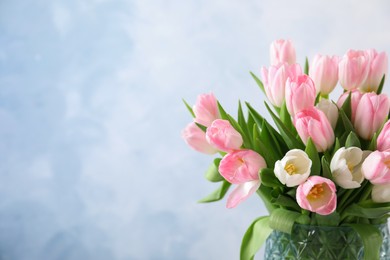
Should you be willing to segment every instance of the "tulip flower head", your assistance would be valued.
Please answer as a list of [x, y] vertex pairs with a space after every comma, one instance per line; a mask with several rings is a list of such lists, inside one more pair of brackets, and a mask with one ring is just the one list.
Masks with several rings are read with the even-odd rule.
[[311, 138], [316, 147], [317, 151], [321, 152], [325, 151], [333, 145], [335, 138], [333, 130], [331, 125], [328, 119], [324, 113], [320, 110], [314, 107], [303, 110], [294, 116], [294, 124], [299, 135], [302, 141], [307, 144], [309, 137]]
[[366, 51], [367, 54], [370, 60], [370, 69], [366, 80], [362, 86], [359, 89], [365, 92], [376, 92], [379, 86], [381, 80], [384, 75], [387, 74], [388, 66], [388, 58], [386, 53], [384, 52], [378, 53], [375, 49], [371, 49]]
[[222, 151], [228, 152], [234, 150], [239, 150], [242, 144], [243, 144], [243, 140], [241, 134], [232, 126], [228, 120], [217, 119], [212, 123], [210, 127], [207, 128], [206, 135], [206, 140], [212, 145]]
[[388, 120], [385, 124], [377, 139], [377, 150], [382, 151], [386, 151], [386, 150], [390, 151], [390, 120]]
[[292, 64], [296, 63], [296, 54], [295, 49], [291, 41], [289, 40], [285, 40], [281, 39], [273, 42], [270, 47], [270, 55], [271, 65], [277, 65], [277, 64], [286, 62], [291, 65]]
[[354, 122], [356, 113], [357, 107], [363, 94], [358, 90], [354, 90], [352, 91], [348, 91], [342, 94], [339, 98], [337, 102], [337, 106], [340, 108], [342, 107], [345, 101], [348, 97], [350, 94], [351, 96], [351, 119], [352, 123]]
[[390, 182], [390, 152], [386, 152], [374, 151], [365, 159], [362, 165], [362, 171], [365, 178], [374, 184], [384, 184]]
[[338, 185], [345, 189], [352, 189], [360, 187], [364, 179], [363, 173], [361, 171], [361, 166], [364, 160], [368, 155], [371, 151], [363, 152], [360, 148], [356, 147], [350, 147], [348, 148], [342, 147], [337, 150], [332, 159], [330, 165], [331, 170], [333, 177], [333, 179], [336, 183]]
[[219, 167], [219, 171], [222, 176], [229, 182], [233, 184], [237, 184], [237, 186], [229, 196], [227, 202], [227, 207], [232, 208], [236, 206], [252, 194], [260, 187], [261, 181], [259, 178], [259, 170], [266, 167], [266, 164], [264, 158], [255, 152], [251, 150], [241, 150], [237, 151], [234, 151], [224, 156], [220, 163]]
[[342, 58], [339, 63], [339, 81], [342, 87], [346, 90], [351, 90], [356, 89], [362, 86], [365, 82], [367, 78], [370, 68], [370, 59], [367, 53], [364, 51], [348, 50], [346, 54]]
[[336, 105], [328, 99], [321, 99], [317, 105], [317, 108], [320, 110], [325, 114], [329, 121], [333, 129], [335, 129], [337, 122], [339, 114], [339, 112], [337, 106], [338, 105]]
[[188, 124], [184, 130], [182, 132], [182, 136], [185, 141], [190, 147], [199, 152], [207, 154], [214, 154], [218, 152], [218, 150], [207, 142], [205, 132], [201, 129], [193, 122], [189, 124]]
[[303, 183], [298, 186], [296, 193], [296, 197], [298, 205], [302, 208], [321, 215], [328, 215], [334, 212], [336, 208], [337, 204], [336, 188], [334, 183], [330, 180], [320, 176], [311, 176]]
[[294, 79], [288, 78], [286, 82], [286, 104], [288, 112], [293, 116], [297, 113], [307, 108], [313, 107], [315, 102], [316, 96], [316, 91], [314, 83], [310, 77], [306, 75], [301, 75]]
[[261, 68], [261, 75], [263, 82], [266, 95], [269, 100], [274, 106], [281, 107], [285, 99], [285, 87], [287, 78], [295, 79], [298, 75], [302, 75], [302, 70], [299, 64], [294, 64], [290, 65], [285, 62], [272, 66], [270, 66], [267, 70], [266, 66]]
[[196, 103], [193, 107], [193, 111], [195, 115], [194, 121], [204, 126], [209, 127], [215, 119], [221, 118], [220, 117], [219, 111], [218, 109], [217, 100], [214, 95], [211, 93], [209, 94], [203, 94], [198, 96]]
[[359, 136], [366, 140], [368, 140], [372, 138], [375, 132], [379, 130], [384, 123], [388, 116], [390, 107], [390, 103], [389, 99], [386, 94], [382, 94], [378, 95], [375, 93], [365, 93], [361, 98], [356, 109], [356, 112], [354, 122], [354, 126]]
[[294, 149], [287, 152], [285, 156], [280, 160], [278, 160], [275, 164], [274, 172], [276, 177], [278, 178], [280, 182], [284, 184], [288, 187], [292, 187], [297, 186], [305, 181], [309, 177], [311, 168], [312, 162], [308, 156], [304, 151], [298, 149]]
[[385, 203], [390, 202], [390, 183], [385, 183], [383, 184], [379, 184], [373, 185], [371, 196], [373, 201], [379, 203]]
[[337, 84], [338, 80], [338, 70], [339, 56], [329, 56], [317, 54], [313, 59], [310, 68], [309, 75], [314, 81], [317, 93], [321, 93], [321, 95], [328, 95], [334, 89]]

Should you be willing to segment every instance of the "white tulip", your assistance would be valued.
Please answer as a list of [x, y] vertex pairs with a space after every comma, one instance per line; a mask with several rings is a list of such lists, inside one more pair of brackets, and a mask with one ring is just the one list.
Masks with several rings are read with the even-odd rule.
[[360, 187], [364, 179], [364, 176], [361, 170], [361, 166], [364, 160], [370, 153], [370, 151], [363, 151], [357, 147], [350, 147], [348, 148], [342, 147], [338, 150], [337, 150], [332, 159], [330, 165], [331, 170], [334, 181], [340, 186], [345, 189], [352, 189]]
[[379, 203], [383, 203], [390, 202], [390, 183], [387, 183], [383, 184], [378, 184], [373, 186], [372, 192], [371, 196], [373, 201]]
[[311, 168], [312, 162], [308, 156], [304, 151], [297, 149], [293, 149], [286, 153], [282, 160], [278, 160], [275, 164], [274, 172], [279, 181], [289, 187], [297, 186], [302, 183], [306, 181], [310, 174], [310, 170]]
[[327, 99], [321, 99], [319, 103], [317, 104], [317, 108], [323, 112], [326, 116], [331, 124], [332, 128], [335, 129], [339, 114], [337, 106], [332, 102]]

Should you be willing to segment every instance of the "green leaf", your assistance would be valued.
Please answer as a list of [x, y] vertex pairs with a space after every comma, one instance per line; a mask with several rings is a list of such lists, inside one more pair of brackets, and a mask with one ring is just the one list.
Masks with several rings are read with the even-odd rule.
[[250, 225], [243, 238], [241, 246], [240, 255], [240, 260], [253, 260], [256, 253], [261, 247], [270, 234], [271, 234], [272, 230], [269, 226], [269, 216], [264, 216], [258, 218]]
[[376, 133], [375, 132], [369, 144], [368, 149], [368, 150], [375, 151], [377, 148], [377, 142], [378, 134]]
[[220, 174], [218, 169], [221, 158], [215, 158], [213, 162], [209, 167], [205, 174], [205, 178], [210, 181], [213, 182], [219, 182], [224, 180], [224, 179]]
[[222, 119], [227, 120], [228, 120], [228, 115], [224, 109], [223, 109], [222, 105], [218, 102], [217, 101], [218, 109]]
[[251, 106], [247, 101], [246, 104], [248, 108], [248, 110], [252, 117], [254, 121], [258, 126], [262, 126], [263, 124], [263, 122], [265, 119]]
[[346, 208], [342, 215], [342, 219], [348, 216], [353, 216], [367, 218], [371, 219], [374, 218], [379, 218], [389, 213], [390, 211], [390, 203], [381, 203], [368, 202], [364, 203], [355, 204], [357, 203], [355, 203], [351, 205]]
[[340, 216], [338, 212], [334, 211], [334, 212], [328, 215], [324, 216], [325, 215], [315, 214], [315, 217], [318, 225], [327, 226], [338, 226], [340, 222]]
[[273, 210], [270, 216], [270, 220], [269, 225], [272, 229], [278, 230], [286, 233], [291, 234], [292, 229], [295, 222], [298, 218], [302, 216], [300, 213], [280, 208]]
[[380, 94], [382, 91], [384, 85], [385, 79], [385, 74], [384, 74], [380, 82], [379, 86], [377, 90], [377, 94]]
[[355, 132], [355, 130], [353, 126], [353, 125], [348, 117], [344, 111], [344, 110], [340, 109], [342, 110], [339, 110], [339, 114], [342, 120], [344, 126], [345, 132], [346, 133]]
[[309, 62], [307, 56], [305, 60], [304, 70], [304, 74], [309, 75], [308, 72], [309, 74]]
[[247, 141], [250, 145], [252, 147], [251, 137], [252, 137], [251, 131], [249, 131], [249, 129], [252, 130], [252, 125], [251, 128], [248, 128], [248, 126], [245, 120], [245, 118], [242, 109], [241, 102], [239, 102], [238, 109], [238, 123], [240, 126], [242, 130], [245, 134], [245, 137], [246, 135], [248, 139]]
[[291, 131], [294, 136], [297, 136], [297, 132], [295, 128], [291, 119], [291, 116], [288, 111], [286, 106], [286, 102], [283, 102], [283, 103], [280, 109], [280, 118], [281, 120], [285, 125]]
[[278, 179], [275, 175], [273, 169], [268, 168], [264, 168], [262, 169], [261, 169], [260, 173], [259, 173], [262, 185], [273, 188], [278, 187], [284, 187], [284, 186]]
[[259, 196], [263, 201], [269, 213], [273, 212], [275, 209], [276, 208], [275, 205], [272, 204], [271, 201], [273, 199], [271, 194], [272, 190], [273, 189], [265, 186], [266, 185], [261, 184], [258, 190], [256, 191]]
[[332, 174], [331, 172], [330, 165], [325, 156], [322, 156], [321, 162], [322, 166], [322, 176], [328, 179], [333, 180]]
[[288, 209], [299, 212], [301, 209], [299, 205], [297, 204], [296, 200], [295, 200], [290, 197], [282, 195], [277, 196], [279, 197], [273, 199], [272, 202], [272, 203], [277, 205], [280, 206], [285, 207]]
[[382, 244], [382, 240], [383, 240], [381, 233], [378, 228], [373, 225], [369, 224], [348, 224], [348, 226], [352, 227], [359, 235], [363, 242], [364, 248], [364, 260], [379, 260], [380, 258], [380, 248]]
[[346, 148], [352, 147], [356, 147], [361, 148], [361, 144], [358, 137], [357, 136], [354, 132], [350, 132], [350, 133], [347, 138], [345, 145]]
[[195, 123], [204, 133], [205, 131], [206, 133], [207, 127], [195, 122]]
[[254, 73], [250, 72], [251, 75], [254, 79], [257, 84], [260, 88], [264, 94], [266, 94], [263, 83], [262, 82]]
[[352, 99], [351, 94], [352, 96], [351, 91], [348, 96], [344, 102], [341, 108], [341, 111], [342, 109], [350, 120], [351, 118], [352, 111], [352, 107], [351, 105]]
[[222, 199], [224, 197], [228, 190], [231, 185], [230, 183], [225, 180], [224, 179], [220, 187], [221, 188], [219, 188], [204, 198], [198, 201], [200, 203], [206, 203], [218, 201]]
[[189, 112], [191, 113], [192, 117], [194, 117], [195, 119], [195, 115], [191, 106], [183, 99], [182, 100], [184, 103]]
[[335, 138], [335, 143], [333, 149], [332, 156], [333, 158], [333, 156], [337, 151], [338, 150], [341, 148], [340, 142], [338, 137]]
[[[260, 134], [260, 139], [262, 144], [264, 144], [265, 153], [266, 153], [269, 160], [266, 165], [273, 166], [277, 160], [283, 156], [283, 155], [279, 146], [279, 145], [274, 139], [272, 135], [269, 131], [266, 125], [266, 124], [265, 120], [263, 123], [262, 130]], [[271, 146], [274, 149], [270, 149]]]
[[309, 136], [308, 142], [307, 142], [305, 151], [308, 156], [311, 160], [312, 162], [311, 171], [311, 175], [320, 175], [321, 171], [321, 167], [320, 158], [316, 148], [311, 138]]
[[291, 132], [283, 123], [274, 113], [270, 108], [266, 102], [265, 103], [266, 107], [274, 121], [279, 130], [282, 137], [285, 142], [289, 148], [290, 149], [295, 149], [295, 148], [299, 149], [304, 150], [305, 147], [301, 140], [298, 140]]

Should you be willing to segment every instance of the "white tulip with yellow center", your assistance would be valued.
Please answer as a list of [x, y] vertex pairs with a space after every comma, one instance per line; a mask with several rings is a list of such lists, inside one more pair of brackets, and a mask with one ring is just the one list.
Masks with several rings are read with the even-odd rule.
[[308, 156], [304, 151], [298, 149], [294, 149], [287, 152], [285, 156], [280, 160], [278, 160], [275, 164], [274, 172], [279, 181], [289, 187], [297, 186], [305, 181], [309, 177], [311, 168], [312, 162]]
[[350, 147], [348, 148], [342, 147], [337, 150], [332, 159], [330, 165], [331, 170], [333, 178], [337, 185], [345, 189], [352, 189], [360, 187], [364, 179], [364, 176], [361, 170], [361, 166], [365, 158], [369, 155], [370, 151], [363, 151], [357, 147]]

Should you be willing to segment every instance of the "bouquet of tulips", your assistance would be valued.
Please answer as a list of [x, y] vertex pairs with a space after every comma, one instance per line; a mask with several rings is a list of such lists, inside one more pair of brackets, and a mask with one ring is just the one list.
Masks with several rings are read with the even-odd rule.
[[[374, 50], [349, 50], [343, 57], [316, 55], [310, 64], [307, 58], [303, 71], [296, 61], [295, 49], [289, 40], [277, 40], [270, 45], [271, 67], [261, 69], [261, 81], [254, 73], [250, 73], [269, 101], [264, 103], [274, 123], [269, 122], [248, 103], [245, 104], [247, 112], [245, 117], [242, 105], [239, 101], [237, 120], [226, 112], [212, 93], [198, 96], [196, 103], [193, 107], [184, 102], [194, 119], [181, 133], [188, 146], [202, 153], [218, 155], [206, 172], [206, 177], [210, 182], [220, 182], [219, 188], [200, 202], [213, 202], [223, 198], [232, 185], [233, 189], [227, 199], [227, 208], [233, 208], [256, 192], [262, 199], [270, 215], [261, 217], [254, 221], [244, 236], [241, 247], [241, 259], [251, 259], [273, 229], [290, 233], [294, 224], [335, 226], [348, 225], [355, 229], [363, 241], [365, 248], [365, 259], [377, 259], [382, 238], [375, 224], [387, 223], [390, 210], [390, 122], [389, 118], [390, 100], [385, 94], [381, 94], [388, 65], [387, 53]], [[329, 95], [339, 83], [344, 90], [336, 102], [329, 99]]]

